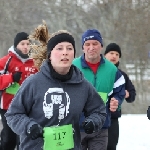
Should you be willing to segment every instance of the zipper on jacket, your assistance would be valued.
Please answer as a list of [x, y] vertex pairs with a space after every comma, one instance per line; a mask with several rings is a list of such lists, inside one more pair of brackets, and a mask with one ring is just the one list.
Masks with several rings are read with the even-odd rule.
[[96, 74], [94, 74], [94, 86], [96, 89], [96, 78], [97, 80]]

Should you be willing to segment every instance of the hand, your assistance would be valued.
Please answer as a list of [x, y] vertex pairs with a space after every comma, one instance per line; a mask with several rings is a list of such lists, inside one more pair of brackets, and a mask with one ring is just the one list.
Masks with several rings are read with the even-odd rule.
[[22, 72], [16, 72], [12, 75], [13, 77], [13, 82], [19, 82], [19, 81], [21, 77]]
[[150, 121], [150, 107], [149, 105], [147, 112], [147, 116]]
[[83, 128], [84, 128], [85, 133], [90, 134], [92, 134], [94, 131], [94, 125], [92, 121], [88, 121], [90, 122], [84, 122]]
[[34, 140], [40, 137], [43, 137], [43, 128], [37, 124], [34, 124], [34, 126], [33, 124], [27, 132], [28, 136], [33, 140]]
[[129, 93], [126, 89], [125, 91], [126, 95], [125, 94], [125, 98], [128, 98], [129, 97]]
[[113, 97], [112, 99], [111, 97], [110, 104], [110, 111], [115, 112], [117, 110], [118, 106], [118, 100], [117, 100]]

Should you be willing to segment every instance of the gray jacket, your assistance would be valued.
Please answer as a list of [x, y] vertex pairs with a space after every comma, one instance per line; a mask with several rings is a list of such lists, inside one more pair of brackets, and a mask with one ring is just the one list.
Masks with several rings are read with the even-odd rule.
[[27, 135], [27, 130], [34, 124], [38, 124], [42, 127], [48, 127], [56, 125], [62, 126], [61, 125], [73, 124], [74, 132], [73, 136], [74, 140], [74, 150], [81, 150], [80, 139], [79, 118], [83, 110], [86, 116], [86, 120], [92, 120], [95, 126], [95, 131], [99, 131], [103, 125], [106, 117], [106, 113], [105, 106], [102, 100], [99, 95], [91, 84], [84, 78], [82, 73], [74, 66], [73, 74], [70, 80], [65, 82], [61, 82], [55, 79], [50, 76], [50, 70], [47, 61], [45, 61], [42, 66], [40, 71], [34, 75], [32, 75], [25, 80], [15, 96], [5, 116], [6, 116], [7, 122], [10, 127], [16, 134], [20, 135], [20, 150], [42, 150], [43, 144], [43, 138], [39, 138], [35, 140], [31, 140]]

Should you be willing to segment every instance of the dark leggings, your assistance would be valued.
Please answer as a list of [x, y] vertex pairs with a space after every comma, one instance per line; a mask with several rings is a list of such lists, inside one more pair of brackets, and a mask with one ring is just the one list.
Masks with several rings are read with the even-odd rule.
[[11, 129], [7, 124], [7, 121], [4, 115], [6, 112], [6, 110], [1, 110], [1, 119], [3, 127], [2, 131], [1, 132], [1, 149], [4, 150], [14, 150], [17, 144], [17, 138], [18, 138], [17, 136]]
[[118, 144], [119, 134], [119, 123], [118, 119], [111, 119], [111, 125], [108, 129], [108, 143], [107, 150], [116, 150], [117, 144]]

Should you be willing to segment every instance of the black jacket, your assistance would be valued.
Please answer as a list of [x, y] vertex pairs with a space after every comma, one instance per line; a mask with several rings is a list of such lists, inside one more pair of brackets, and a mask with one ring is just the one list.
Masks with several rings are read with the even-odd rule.
[[[129, 93], [129, 97], [127, 98], [124, 99], [129, 103], [132, 103], [135, 99], [136, 95], [136, 91], [134, 86], [126, 73], [119, 69], [123, 76], [124, 76], [125, 80], [125, 91], [126, 89]], [[111, 118], [113, 119], [121, 117], [121, 109], [114, 112], [111, 112]]]

